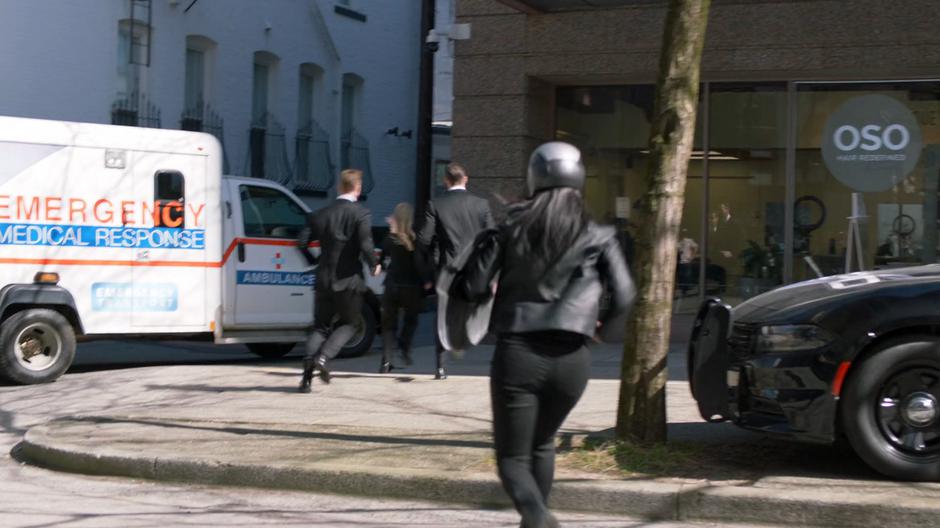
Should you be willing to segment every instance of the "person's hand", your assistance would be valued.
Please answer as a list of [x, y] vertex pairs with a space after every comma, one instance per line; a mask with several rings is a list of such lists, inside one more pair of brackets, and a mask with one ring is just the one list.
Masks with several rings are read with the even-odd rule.
[[373, 276], [377, 276], [381, 273], [382, 269], [382, 268], [381, 264], [377, 264], [373, 270], [372, 273]]
[[430, 281], [426, 281], [423, 286], [425, 290], [429, 290], [433, 288], [433, 283]]
[[599, 335], [600, 327], [601, 329], [602, 325], [601, 321], [597, 321], [596, 324], [596, 329], [595, 333], [591, 338], [592, 341], [598, 344], [602, 344], [604, 342], [603, 341]]

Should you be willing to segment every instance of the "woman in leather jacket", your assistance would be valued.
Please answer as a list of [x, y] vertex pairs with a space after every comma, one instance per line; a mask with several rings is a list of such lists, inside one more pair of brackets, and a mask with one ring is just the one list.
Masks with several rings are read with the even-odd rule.
[[[452, 284], [451, 291], [470, 301], [483, 301], [492, 294], [492, 282], [497, 282], [489, 329], [499, 336], [491, 368], [491, 393], [495, 445], [499, 477], [522, 517], [522, 527], [559, 526], [547, 506], [554, 470], [556, 432], [581, 396], [589, 379], [590, 359], [587, 344], [592, 339], [618, 339], [634, 296], [634, 289], [613, 227], [596, 225], [585, 213], [581, 192], [584, 185], [584, 169], [578, 149], [566, 143], [550, 142], [536, 148], [530, 159], [527, 181], [530, 199], [512, 208], [505, 223], [478, 236], [471, 256]], [[610, 308], [601, 315], [599, 303], [606, 290], [611, 294]]]

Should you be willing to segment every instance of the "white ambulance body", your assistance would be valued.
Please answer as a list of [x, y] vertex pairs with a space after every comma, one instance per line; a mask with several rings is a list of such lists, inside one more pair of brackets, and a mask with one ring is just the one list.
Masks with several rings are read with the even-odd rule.
[[[283, 355], [304, 338], [312, 320], [313, 275], [294, 242], [308, 210], [301, 200], [278, 184], [260, 179], [222, 177], [220, 144], [213, 136], [204, 133], [4, 117], [0, 117], [0, 376], [18, 384], [51, 381], [66, 371], [74, 356], [76, 339], [135, 337], [213, 340], [218, 343], [245, 343], [258, 354], [272, 358]], [[360, 333], [347, 348], [357, 353], [370, 346], [375, 329], [377, 303], [370, 297]]]

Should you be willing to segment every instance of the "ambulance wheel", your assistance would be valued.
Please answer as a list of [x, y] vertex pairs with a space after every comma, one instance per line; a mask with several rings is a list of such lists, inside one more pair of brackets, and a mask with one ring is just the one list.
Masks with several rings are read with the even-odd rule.
[[73, 361], [76, 349], [76, 341], [74, 331], [68, 321], [58, 312], [48, 309], [28, 309], [14, 314], [0, 325], [0, 378], [16, 384], [36, 384], [54, 381], [66, 371]]
[[252, 343], [247, 345], [247, 346], [251, 352], [265, 359], [278, 359], [288, 354], [298, 343]]
[[370, 349], [377, 330], [377, 321], [375, 313], [368, 303], [363, 303], [362, 309], [360, 313], [360, 318], [358, 322], [356, 332], [353, 336], [341, 350], [338, 356], [347, 358], [360, 356], [364, 354]]

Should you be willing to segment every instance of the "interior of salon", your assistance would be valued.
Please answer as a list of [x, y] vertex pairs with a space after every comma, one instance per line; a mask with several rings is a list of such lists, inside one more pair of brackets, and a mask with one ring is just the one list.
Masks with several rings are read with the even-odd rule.
[[[676, 310], [693, 312], [704, 295], [716, 295], [732, 305], [780, 285], [851, 271], [894, 268], [938, 262], [938, 172], [940, 168], [940, 81], [901, 81], [857, 82], [705, 82], [701, 88], [694, 147], [689, 167], [683, 216], [677, 248]], [[568, 86], [556, 88], [555, 137], [581, 148], [587, 169], [586, 200], [595, 219], [616, 225], [628, 260], [633, 258], [632, 240], [636, 230], [633, 212], [642, 193], [649, 152], [647, 143], [654, 100], [653, 85], [623, 85], [615, 86]]]

